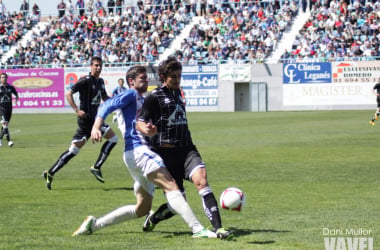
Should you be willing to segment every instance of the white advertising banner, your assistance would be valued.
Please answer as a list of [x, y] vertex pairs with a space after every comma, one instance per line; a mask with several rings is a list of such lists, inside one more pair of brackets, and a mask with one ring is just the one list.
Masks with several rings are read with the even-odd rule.
[[[371, 90], [375, 84], [375, 83], [380, 81], [380, 62], [376, 61], [367, 61], [363, 62], [337, 62], [331, 63], [331, 81], [322, 83], [318, 79], [315, 83], [311, 81], [303, 82], [302, 80], [296, 83], [289, 83], [286, 78], [290, 73], [285, 71], [288, 67], [284, 67], [283, 101], [283, 105], [287, 106], [306, 105], [310, 105], [314, 106], [319, 105], [367, 105], [376, 104], [376, 99]], [[290, 75], [295, 75], [298, 73], [293, 71]]]
[[[123, 78], [125, 82], [125, 77], [127, 71], [129, 67], [121, 68], [106, 68], [104, 66], [100, 77], [104, 79], [105, 85], [107, 91], [109, 96], [111, 96], [113, 91], [118, 85], [118, 78]], [[90, 71], [90, 67], [86, 67], [82, 68], [69, 68], [65, 69], [65, 78], [64, 80], [65, 92], [83, 76], [89, 75]], [[74, 95], [74, 99], [78, 104], [78, 94]], [[66, 99], [65, 101], [65, 106], [69, 106]], [[128, 88], [128, 85], [125, 83], [124, 86]]]
[[251, 80], [251, 73], [250, 68], [251, 70], [250, 64], [220, 64], [219, 67], [219, 80], [226, 80], [238, 82], [239, 81], [246, 82]]

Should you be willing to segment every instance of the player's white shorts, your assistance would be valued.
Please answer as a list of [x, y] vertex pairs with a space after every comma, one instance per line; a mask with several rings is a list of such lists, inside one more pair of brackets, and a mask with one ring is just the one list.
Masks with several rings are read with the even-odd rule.
[[147, 192], [153, 196], [155, 186], [152, 182], [148, 180], [147, 176], [151, 173], [162, 167], [165, 167], [163, 161], [159, 155], [152, 151], [146, 146], [140, 146], [132, 150], [124, 152], [123, 159], [129, 171], [135, 182], [134, 185], [134, 189], [135, 193], [140, 187], [143, 187]]

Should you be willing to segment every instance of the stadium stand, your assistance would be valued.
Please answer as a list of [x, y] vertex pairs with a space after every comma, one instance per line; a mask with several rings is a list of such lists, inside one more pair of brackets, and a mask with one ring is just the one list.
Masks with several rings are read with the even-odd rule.
[[318, 2], [311, 7], [310, 16], [301, 29], [298, 36], [293, 41], [291, 49], [282, 54], [280, 62], [318, 62], [333, 61], [356, 60], [378, 60], [380, 55], [379, 52], [379, 40], [380, 36], [379, 31], [380, 1], [362, 1], [356, 0], [351, 2], [332, 0], [322, 4]]
[[[106, 66], [137, 63], [148, 64], [156, 63], [163, 57], [173, 53], [185, 64], [193, 65], [202, 64], [235, 63], [260, 63], [275, 58], [275, 62], [323, 61], [342, 60], [348, 57], [369, 60], [379, 57], [379, 20], [380, 0], [355, 0], [351, 2], [334, 0], [326, 1], [312, 0], [309, 7], [306, 1], [287, 0], [261, 1], [248, 1], [208, 0], [206, 5], [196, 5], [197, 1], [188, 0], [184, 1], [139, 0], [136, 6], [121, 5], [119, 0], [109, 6], [107, 1], [85, 1], [85, 9], [71, 1], [66, 1], [67, 11], [59, 19], [58, 14], [41, 17], [38, 6], [26, 17], [21, 13], [1, 14], [0, 23], [0, 54], [2, 67], [25, 68], [48, 64], [52, 67], [81, 66], [93, 55], [102, 56]], [[295, 35], [289, 39], [289, 32]]]

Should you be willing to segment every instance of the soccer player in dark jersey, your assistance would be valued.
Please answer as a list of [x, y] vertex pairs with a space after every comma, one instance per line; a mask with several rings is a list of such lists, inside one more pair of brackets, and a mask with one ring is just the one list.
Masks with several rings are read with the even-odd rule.
[[[151, 144], [153, 151], [157, 152], [162, 158], [169, 171], [173, 176], [182, 192], [184, 192], [183, 179], [188, 180], [193, 182], [202, 198], [203, 207], [206, 215], [214, 228], [218, 238], [225, 239], [231, 239], [233, 236], [231, 232], [223, 229], [217, 202], [207, 180], [207, 175], [205, 165], [196, 147], [193, 143], [191, 135], [189, 130], [184, 103], [181, 96], [180, 85], [182, 66], [180, 62], [174, 57], [170, 57], [159, 64], [158, 71], [159, 77], [163, 85], [155, 90], [149, 95], [145, 99], [137, 124], [137, 129], [145, 135], [150, 136]], [[150, 213], [145, 220], [143, 227], [143, 231], [151, 231], [159, 221], [170, 218], [174, 215], [170, 210], [167, 204], [162, 204], [155, 213]], [[149, 122], [157, 127], [157, 134], [149, 130]]]
[[[80, 150], [91, 136], [91, 130], [95, 120], [98, 108], [102, 100], [104, 101], [109, 98], [106, 92], [104, 81], [103, 79], [99, 77], [102, 70], [102, 59], [99, 57], [93, 57], [91, 60], [91, 71], [89, 75], [81, 78], [67, 91], [65, 95], [68, 102], [77, 115], [78, 128], [72, 139], [71, 145], [58, 159], [49, 170], [43, 171], [43, 176], [46, 181], [46, 187], [50, 190], [54, 175], [66, 164], [74, 157], [78, 154]], [[111, 151], [117, 143], [118, 139], [117, 136], [108, 124], [103, 123], [101, 128], [102, 134], [107, 140], [102, 146], [99, 156], [94, 165], [90, 167], [90, 172], [95, 176], [97, 180], [103, 183], [104, 181], [100, 168], [107, 158]], [[79, 93], [79, 98], [80, 104], [79, 108], [74, 101], [73, 94]]]
[[[93, 234], [92, 233], [103, 228], [144, 216], [150, 211], [152, 203], [155, 188], [155, 184], [165, 191], [166, 198], [172, 209], [179, 214], [192, 230], [193, 234], [193, 238], [216, 238], [216, 234], [203, 227], [195, 216], [189, 205], [184, 198], [175, 181], [166, 168], [160, 156], [149, 149], [146, 142], [141, 134], [137, 132], [135, 126], [137, 114], [141, 108], [144, 99], [143, 94], [147, 91], [148, 85], [148, 80], [145, 67], [137, 65], [130, 68], [127, 73], [126, 78], [130, 89], [115, 96], [109, 99], [100, 106], [91, 134], [92, 143], [101, 141], [102, 134], [100, 130], [104, 120], [112, 111], [119, 109], [125, 120], [123, 131], [124, 147], [123, 159], [127, 168], [134, 180], [134, 188], [136, 200], [136, 205], [125, 205], [114, 210], [98, 218], [91, 215], [87, 217], [81, 225], [73, 234], [73, 236]], [[153, 125], [149, 128], [155, 129]]]
[[375, 113], [372, 117], [369, 123], [372, 125], [375, 125], [375, 121], [379, 119], [378, 118], [380, 114], [380, 83], [376, 83], [373, 88], [372, 91], [372, 93], [376, 96], [377, 108]]
[[19, 97], [15, 87], [7, 83], [7, 81], [8, 77], [6, 73], [1, 73], [0, 76], [0, 121], [2, 125], [0, 135], [0, 148], [2, 145], [2, 140], [4, 135], [5, 135], [8, 142], [8, 146], [11, 147], [15, 144], [14, 143], [10, 138], [10, 135], [8, 126], [10, 122], [11, 119], [13, 106], [12, 105], [12, 96], [13, 94], [16, 98], [16, 102], [17, 101]]

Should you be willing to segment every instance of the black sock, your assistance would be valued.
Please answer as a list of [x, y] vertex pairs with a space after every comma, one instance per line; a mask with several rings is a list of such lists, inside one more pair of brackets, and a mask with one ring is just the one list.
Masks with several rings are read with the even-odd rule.
[[53, 176], [56, 172], [57, 172], [71, 159], [76, 155], [74, 154], [68, 150], [61, 155], [53, 166], [49, 169], [48, 173]]
[[169, 208], [167, 202], [166, 204], [162, 204], [158, 209], [153, 215], [150, 219], [153, 224], [156, 224], [163, 220], [169, 219], [170, 218], [174, 216], [175, 214], [171, 212]]
[[4, 130], [4, 135], [5, 135], [8, 142], [10, 141], [10, 136], [8, 127], [7, 126]]
[[220, 215], [218, 207], [217, 202], [213, 193], [209, 193], [203, 196], [202, 197], [203, 205], [205, 213], [213, 227], [216, 229], [218, 229], [222, 227], [222, 224]]
[[115, 142], [106, 141], [103, 145], [100, 152], [99, 156], [94, 166], [95, 169], [100, 169], [103, 164], [112, 150], [116, 144]]

